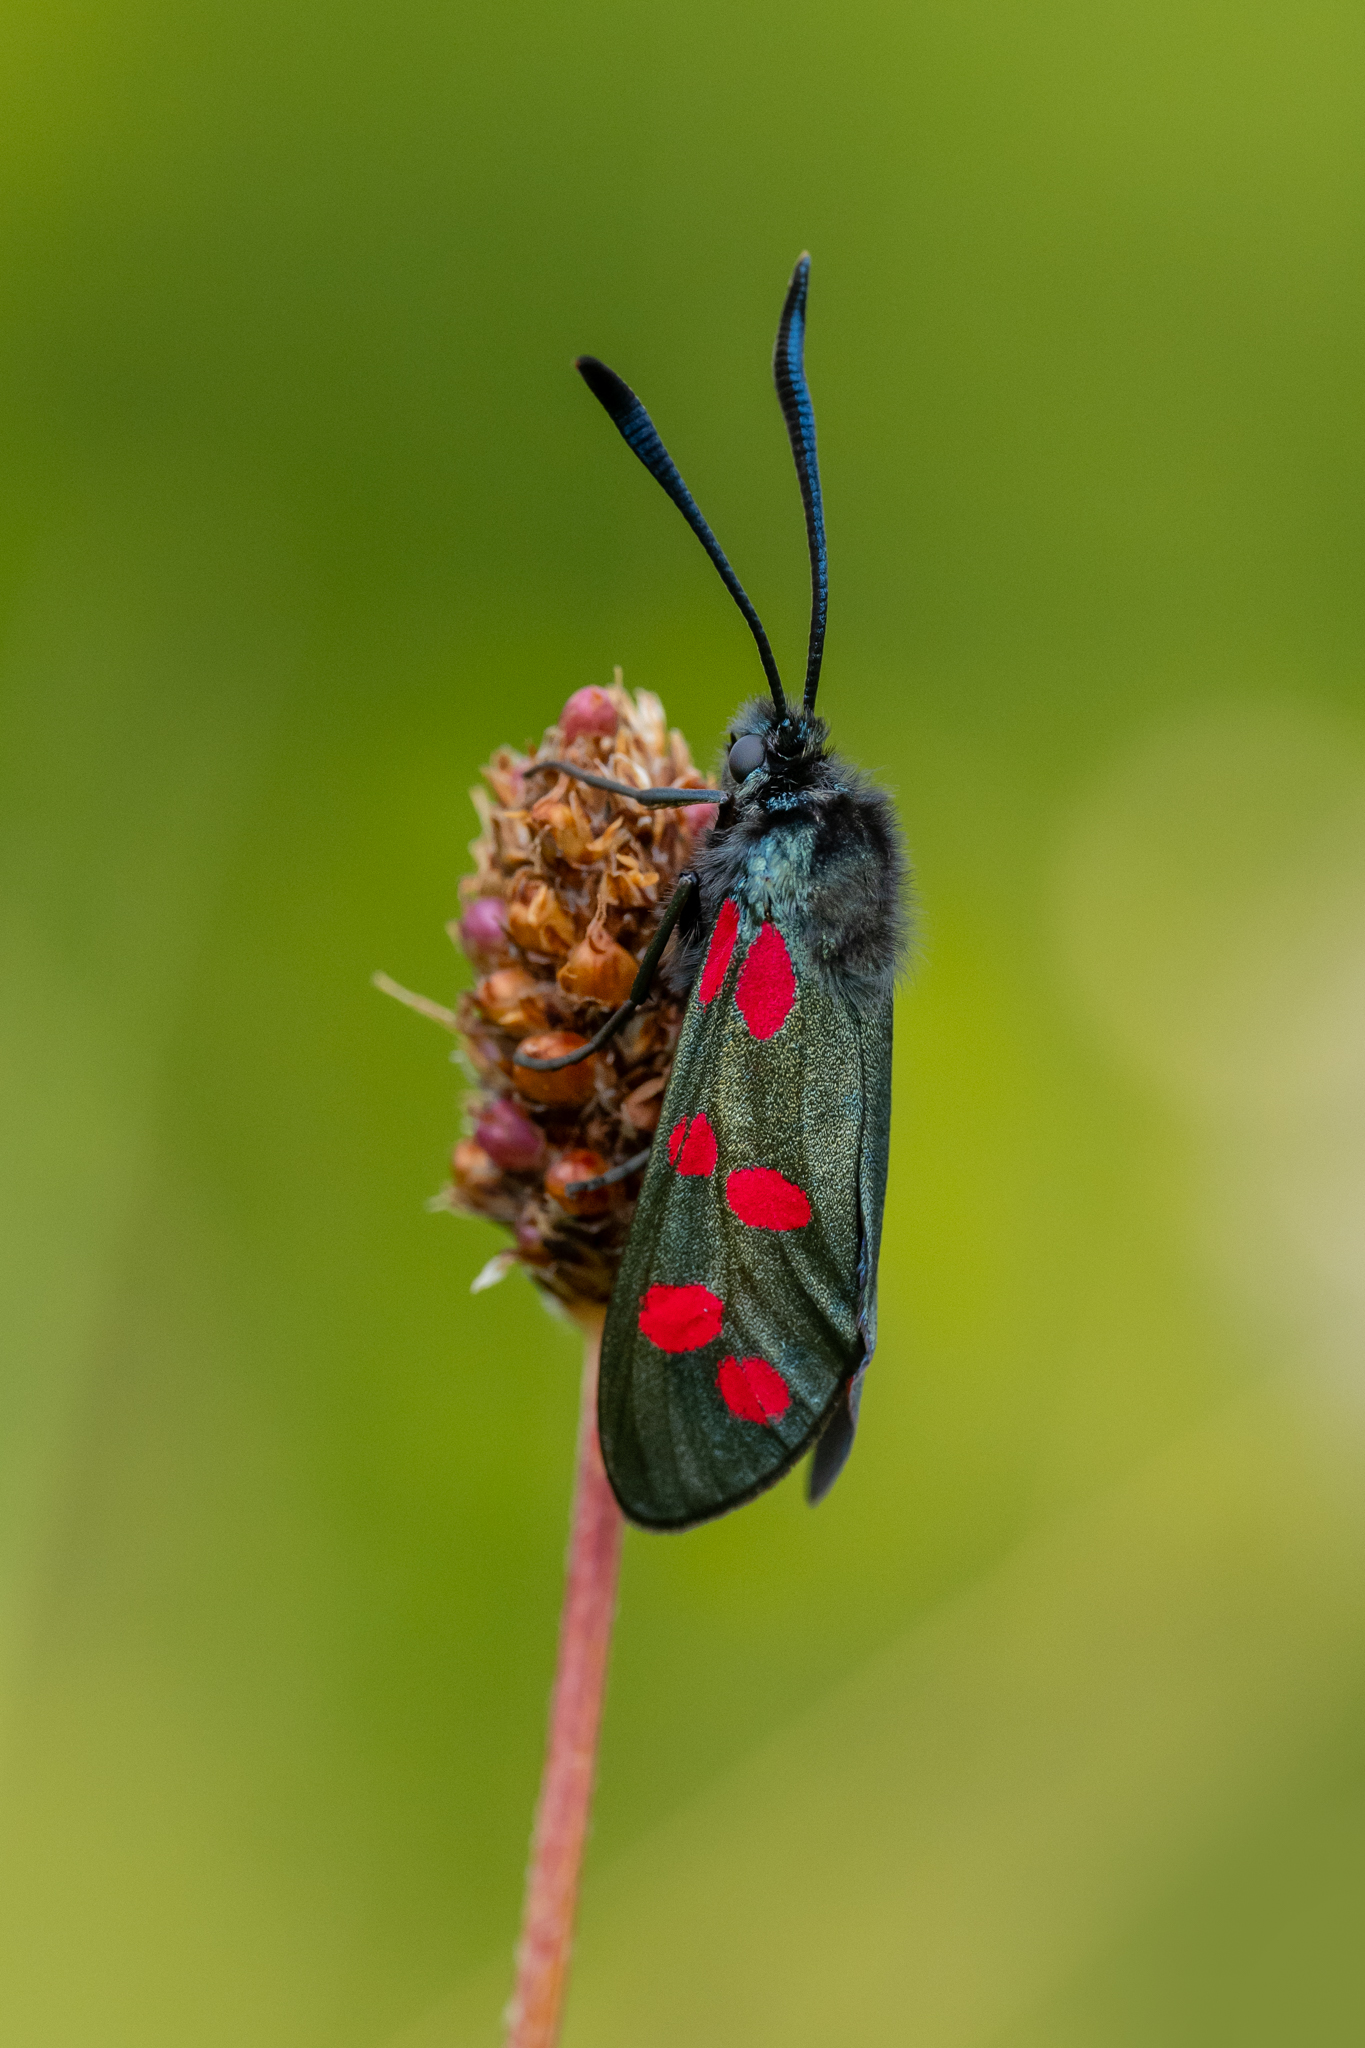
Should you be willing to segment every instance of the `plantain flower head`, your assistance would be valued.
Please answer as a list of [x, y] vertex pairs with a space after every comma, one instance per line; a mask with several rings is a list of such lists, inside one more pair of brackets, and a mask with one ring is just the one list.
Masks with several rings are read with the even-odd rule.
[[496, 1220], [512, 1231], [512, 1243], [479, 1277], [486, 1285], [520, 1262], [541, 1286], [568, 1303], [608, 1299], [635, 1208], [643, 1165], [606, 1187], [574, 1191], [642, 1154], [656, 1130], [684, 1007], [658, 980], [649, 1001], [601, 1051], [578, 1064], [543, 1073], [512, 1064], [519, 1043], [538, 1058], [555, 1057], [589, 1040], [626, 997], [663, 908], [716, 814], [709, 805], [654, 810], [551, 771], [529, 773], [537, 760], [561, 759], [634, 786], [709, 787], [655, 695], [626, 692], [618, 669], [614, 686], [576, 691], [533, 755], [501, 747], [482, 772], [486, 785], [471, 792], [481, 829], [471, 845], [475, 871], [461, 883], [462, 915], [447, 928], [479, 975], [455, 1013], [473, 1089], [466, 1102], [467, 1135], [456, 1145], [441, 1205]]

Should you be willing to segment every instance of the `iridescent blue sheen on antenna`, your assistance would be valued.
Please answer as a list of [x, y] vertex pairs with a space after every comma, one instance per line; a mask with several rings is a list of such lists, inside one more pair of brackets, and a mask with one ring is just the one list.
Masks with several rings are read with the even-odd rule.
[[667, 450], [642, 402], [624, 380], [597, 358], [585, 355], [576, 359], [576, 369], [607, 412], [633, 452], [678, 507], [713, 562], [749, 626], [756, 643], [778, 716], [785, 716], [788, 708], [778, 668], [765, 630], [752, 603]]
[[826, 630], [828, 591], [828, 568], [813, 408], [804, 370], [804, 345], [810, 256], [805, 252], [799, 259], [790, 282], [779, 325], [774, 355], [774, 377], [792, 448], [804, 506], [811, 568], [812, 600], [804, 701], [806, 711], [813, 710], [819, 681]]

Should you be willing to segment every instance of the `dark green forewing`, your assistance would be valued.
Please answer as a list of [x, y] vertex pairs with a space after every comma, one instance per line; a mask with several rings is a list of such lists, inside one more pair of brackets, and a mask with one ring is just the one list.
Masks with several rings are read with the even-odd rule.
[[636, 1523], [681, 1528], [736, 1507], [781, 1477], [817, 1440], [875, 1342], [875, 1279], [889, 1131], [891, 1003], [860, 1013], [812, 976], [799, 949], [772, 925], [744, 919], [727, 902], [689, 1003], [653, 1152], [605, 1328], [598, 1418], [606, 1466], [621, 1507]]

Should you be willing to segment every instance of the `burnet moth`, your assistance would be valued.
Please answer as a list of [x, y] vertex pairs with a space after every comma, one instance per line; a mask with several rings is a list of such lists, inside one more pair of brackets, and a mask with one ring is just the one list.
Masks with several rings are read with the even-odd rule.
[[[589, 1057], [635, 1014], [659, 970], [688, 1001], [664, 1107], [604, 1330], [597, 1416], [606, 1471], [625, 1515], [651, 1529], [683, 1529], [741, 1505], [777, 1481], [810, 1450], [809, 1499], [828, 1492], [852, 1448], [864, 1375], [875, 1344], [877, 1268], [889, 1142], [893, 989], [906, 947], [906, 866], [891, 799], [829, 748], [826, 723], [815, 711], [826, 629], [827, 563], [813, 411], [803, 366], [809, 258], [803, 254], [790, 281], [778, 329], [773, 370], [803, 498], [812, 577], [811, 621], [802, 704], [789, 701], [758, 615], [635, 393], [600, 360], [582, 356], [575, 366], [637, 456], [685, 516], [743, 614], [756, 643], [770, 693], [745, 703], [730, 724], [717, 821], [670, 899], [628, 999], [581, 1050], [551, 1061], [515, 1054], [520, 1065], [546, 1070]], [[709, 790], [631, 787], [560, 761], [536, 763], [649, 806], [715, 801]]]

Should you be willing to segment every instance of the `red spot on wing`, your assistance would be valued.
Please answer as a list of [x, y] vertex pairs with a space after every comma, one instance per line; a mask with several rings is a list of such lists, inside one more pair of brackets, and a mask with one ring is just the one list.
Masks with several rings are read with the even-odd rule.
[[642, 1300], [638, 1318], [638, 1328], [648, 1340], [662, 1350], [672, 1353], [682, 1353], [702, 1347], [720, 1334], [724, 1306], [719, 1297], [702, 1285], [673, 1286], [657, 1284], [648, 1289]]
[[761, 1357], [750, 1357], [738, 1360], [732, 1356], [722, 1361], [717, 1374], [717, 1387], [730, 1412], [742, 1420], [766, 1426], [781, 1418], [790, 1404], [790, 1395], [786, 1382], [776, 1369]]
[[795, 1001], [796, 981], [791, 959], [781, 934], [773, 924], [765, 922], [749, 949], [736, 984], [735, 1000], [752, 1035], [761, 1041], [773, 1037], [786, 1021]]
[[698, 1000], [703, 1005], [709, 1004], [714, 998], [723, 982], [730, 963], [738, 933], [738, 913], [736, 903], [727, 897], [723, 902], [714, 927], [698, 988]]
[[726, 1196], [730, 1209], [740, 1221], [752, 1227], [778, 1231], [801, 1229], [810, 1222], [812, 1213], [810, 1202], [804, 1191], [775, 1170], [763, 1166], [733, 1170], [726, 1178]]
[[677, 1153], [673, 1154], [673, 1142], [670, 1138], [670, 1152], [680, 1175], [708, 1177], [714, 1172], [718, 1155], [715, 1135], [705, 1114], [701, 1112], [693, 1118]]
[[676, 1163], [679, 1152], [682, 1147], [686, 1133], [687, 1119], [683, 1117], [675, 1126], [668, 1138], [668, 1155], [671, 1163]]

